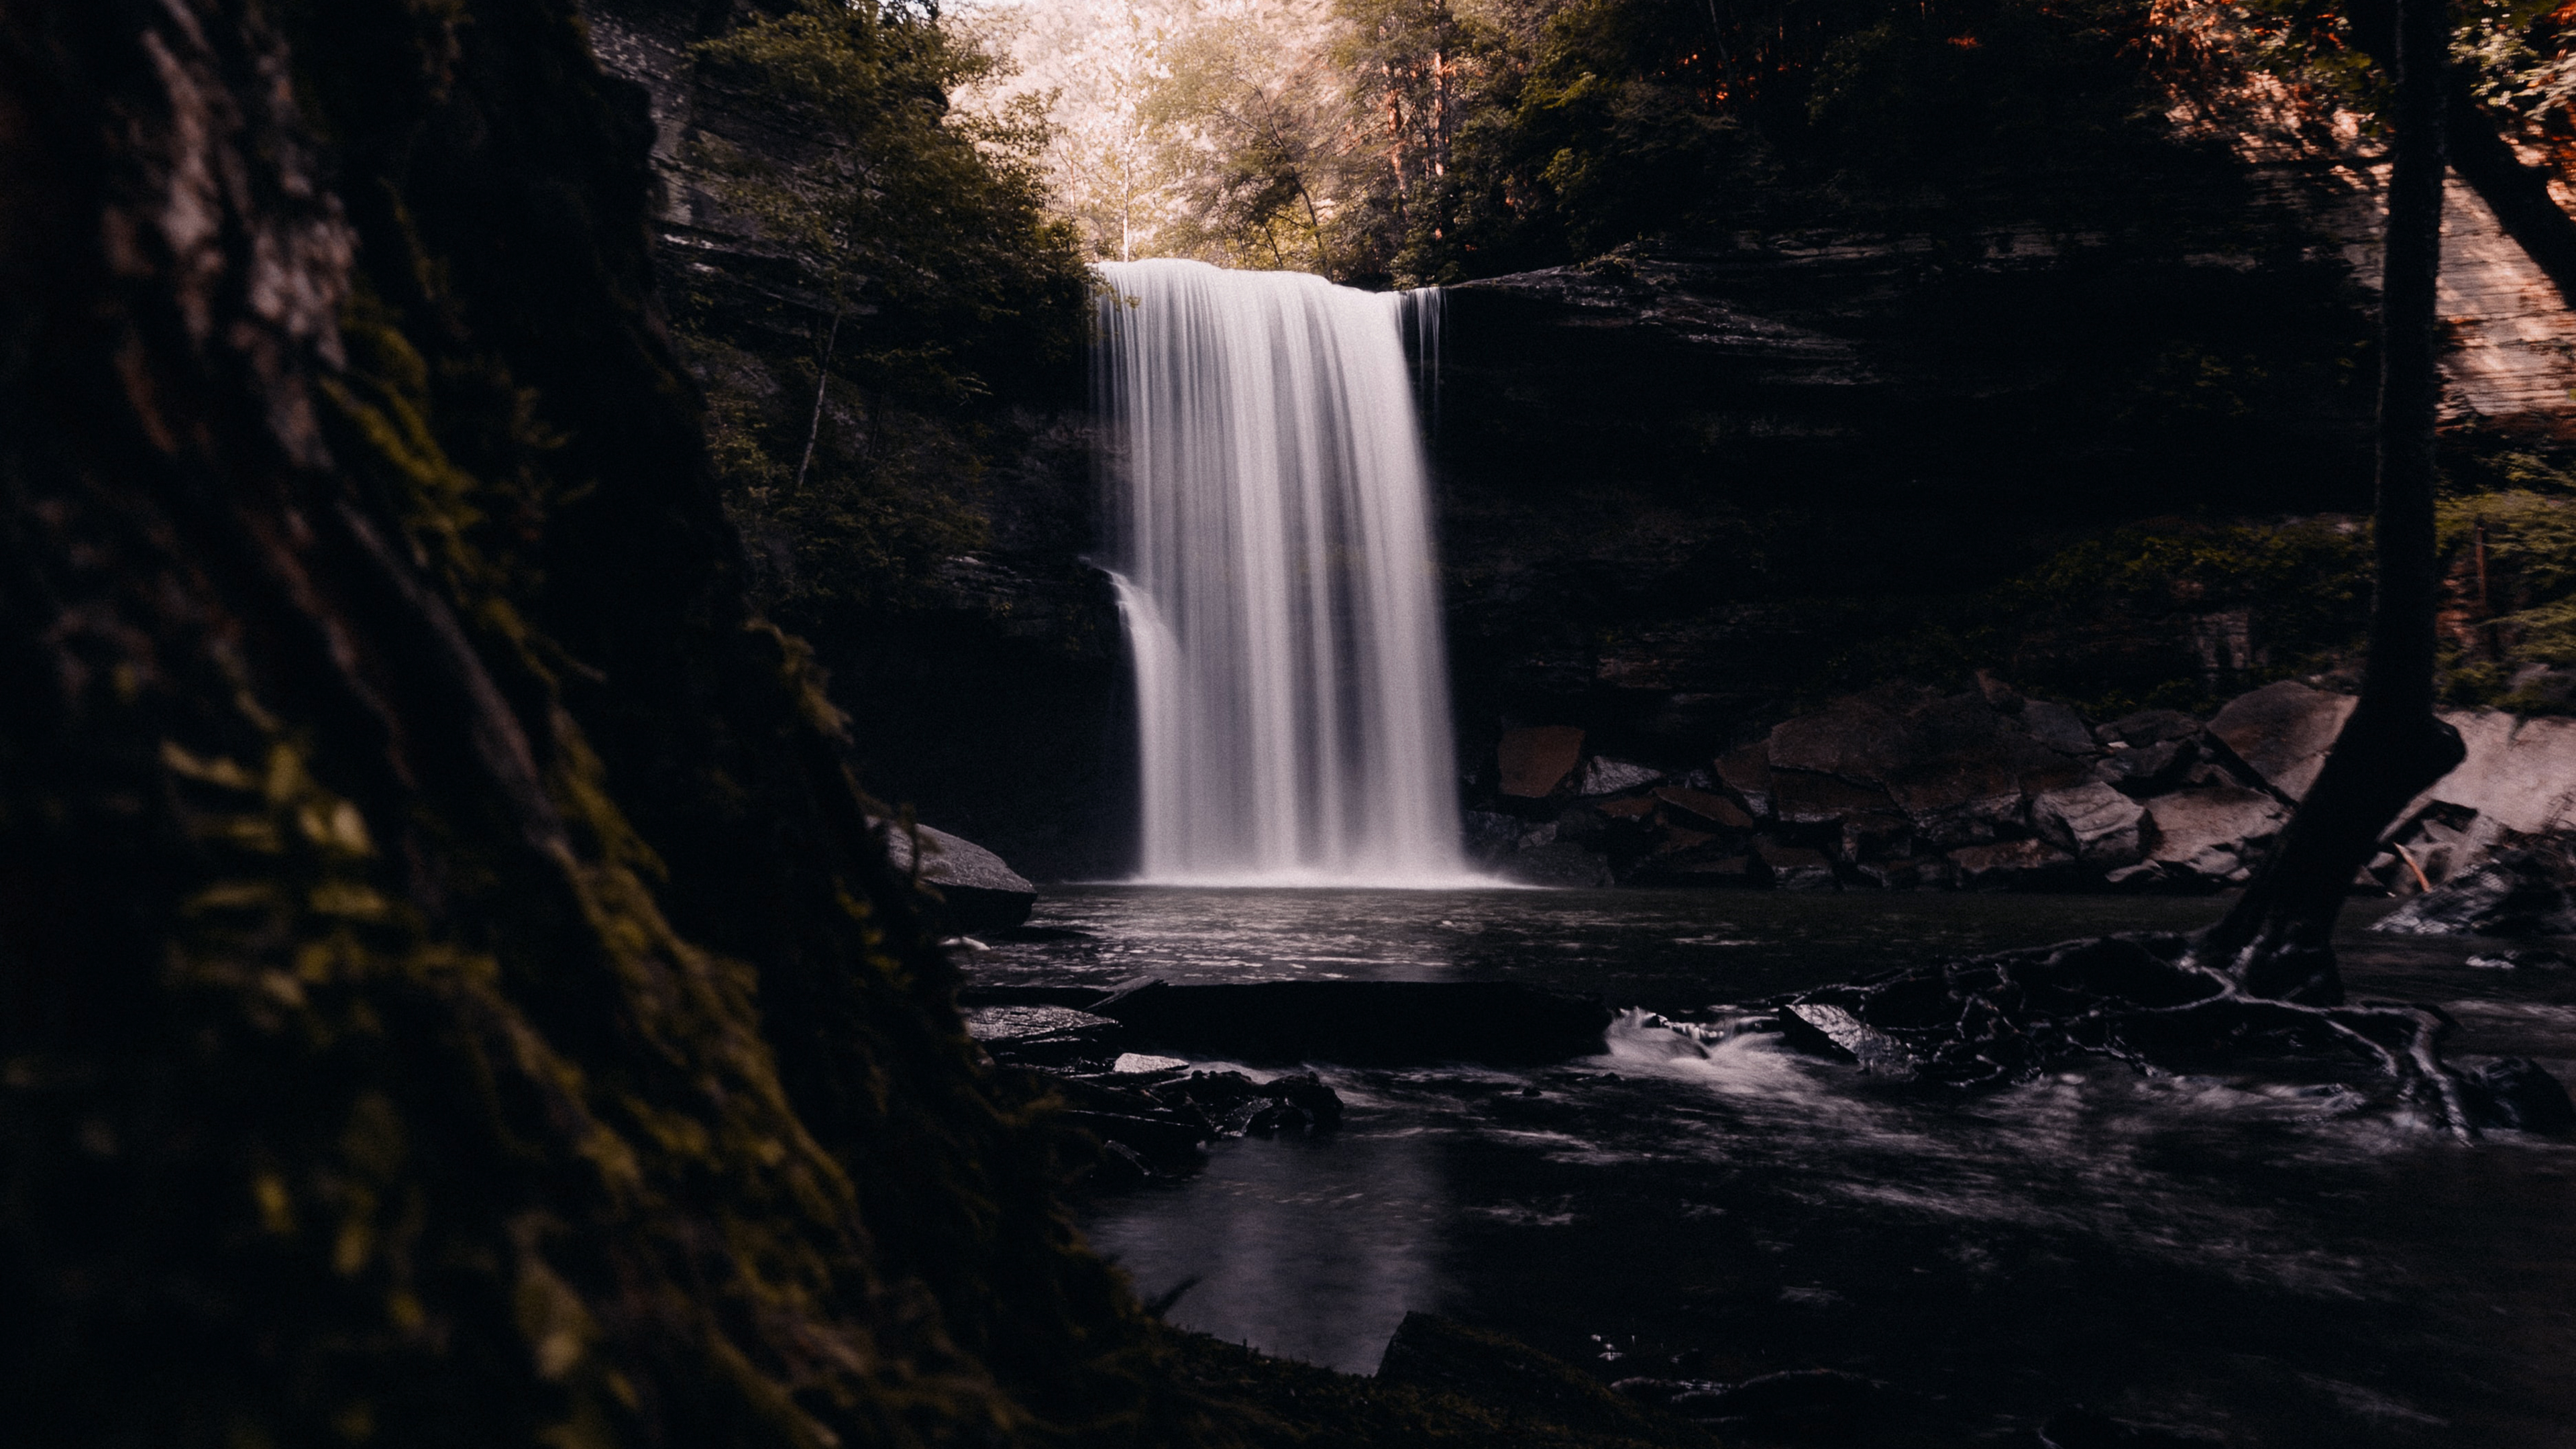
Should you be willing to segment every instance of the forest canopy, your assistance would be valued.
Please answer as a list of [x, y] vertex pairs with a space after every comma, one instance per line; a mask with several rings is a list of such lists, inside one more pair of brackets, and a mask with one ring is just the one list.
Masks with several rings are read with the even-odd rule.
[[[1094, 258], [1174, 254], [1248, 267], [1295, 267], [1366, 285], [1441, 283], [1582, 259], [1641, 238], [1700, 238], [1875, 210], [1973, 207], [1982, 185], [2005, 173], [2103, 177], [2149, 163], [2200, 121], [2263, 121], [2324, 136], [2346, 117], [2371, 128], [2386, 82], [2369, 50], [2370, 8], [2287, 0], [1412, 0], [986, 0], [951, 19], [1010, 64], [976, 77], [963, 98], [971, 108], [1038, 101], [1054, 129], [1043, 154], [1050, 187]], [[2487, 119], [2564, 172], [2576, 140], [2576, 58], [2566, 51], [2567, 10], [2542, 0], [2456, 5], [2457, 47]]]

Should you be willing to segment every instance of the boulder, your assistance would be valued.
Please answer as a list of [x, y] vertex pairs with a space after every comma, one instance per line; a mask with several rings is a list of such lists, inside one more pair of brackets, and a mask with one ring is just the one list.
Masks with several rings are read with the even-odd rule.
[[1896, 805], [1885, 790], [1875, 785], [1857, 784], [1837, 775], [1801, 769], [1779, 768], [1772, 771], [1774, 815], [1786, 825], [1834, 825], [1854, 814], [1893, 813]]
[[1505, 730], [1496, 748], [1502, 794], [1516, 798], [1542, 799], [1554, 793], [1580, 764], [1585, 731], [1577, 727], [1542, 726]]
[[2467, 807], [2498, 828], [2530, 835], [2548, 834], [2576, 824], [2576, 719], [2526, 718], [2494, 710], [2445, 711], [2441, 717], [2459, 731], [2467, 752], [2461, 764], [2424, 794], [2422, 802], [2440, 801]]
[[2040, 839], [2023, 839], [1950, 850], [1948, 857], [1957, 872], [1958, 887], [1969, 890], [2024, 890], [2072, 883], [2080, 871], [2076, 855]]
[[1752, 743], [1717, 757], [1712, 764], [1712, 770], [1718, 784], [1731, 791], [1755, 819], [1767, 819], [1773, 815], [1773, 783], [1766, 740]]
[[2097, 727], [2096, 736], [2105, 746], [2122, 745], [2132, 749], [2147, 748], [2158, 744], [2192, 740], [2201, 733], [2203, 726], [2199, 720], [2183, 712], [2166, 709], [2139, 711]]
[[2576, 936], [2576, 902], [2566, 884], [2566, 862], [2534, 849], [2505, 850], [2457, 879], [2408, 900], [2370, 927], [2375, 932], [2403, 935]]
[[2132, 795], [2146, 796], [2184, 787], [2193, 768], [2201, 764], [2201, 753], [2195, 738], [2164, 740], [2141, 746], [2118, 746], [2093, 763], [2093, 779]]
[[2100, 752], [2093, 733], [2083, 722], [2082, 717], [2072, 707], [2048, 701], [2026, 700], [2019, 714], [2020, 724], [2030, 737], [2046, 747], [2069, 755], [2090, 756]]
[[2321, 769], [2325, 757], [2356, 703], [2351, 697], [2323, 692], [2293, 681], [2282, 681], [2231, 700], [2210, 723], [2208, 730], [2267, 785], [2293, 801], [2303, 798]]
[[2528, 1058], [2506, 1057], [2462, 1073], [2472, 1108], [2487, 1123], [2526, 1131], [2563, 1133], [2576, 1129], [2576, 1105], [2561, 1082]]
[[1469, 811], [1463, 815], [1463, 844], [1469, 859], [1480, 864], [1490, 864], [1517, 847], [1523, 827], [1519, 821], [1509, 816], [1493, 812]]
[[1577, 842], [1552, 840], [1553, 824], [1542, 828], [1550, 833], [1550, 840], [1527, 845], [1501, 862], [1500, 870], [1507, 877], [1523, 884], [1561, 888], [1595, 888], [1614, 884], [1608, 860]]
[[1027, 920], [1038, 895], [1034, 885], [1009, 868], [997, 854], [962, 838], [925, 826], [904, 829], [887, 823], [885, 830], [889, 857], [897, 870], [909, 873], [915, 869], [914, 836], [920, 841], [918, 878], [933, 887], [942, 903], [942, 918], [949, 931], [958, 933], [1017, 926]]
[[1584, 767], [1576, 793], [1583, 796], [1611, 795], [1659, 782], [1666, 778], [1666, 772], [1636, 763], [1596, 757]]
[[1755, 822], [1749, 813], [1730, 799], [1704, 790], [1678, 785], [1667, 785], [1654, 790], [1652, 798], [1661, 804], [1670, 819], [1677, 817], [1680, 823], [1715, 832], [1740, 832], [1753, 830]]
[[2148, 817], [2143, 807], [2107, 784], [2092, 783], [2044, 793], [2032, 802], [2032, 823], [2039, 836], [2092, 868], [2108, 871], [2136, 863], [2144, 858], [2148, 845]]
[[1845, 816], [1841, 823], [1839, 855], [1842, 860], [1855, 864], [1902, 853], [1915, 831], [1912, 819], [1902, 813], [1890, 810], [1858, 812]]
[[[1888, 686], [1836, 701], [1821, 712], [1782, 723], [1770, 736], [1769, 762], [1785, 798], [1789, 771], [1798, 770], [1884, 791], [1930, 844], [1943, 847], [1987, 842], [2019, 829], [2028, 797], [2089, 779], [2089, 764], [2036, 740], [2019, 718], [2000, 713], [1981, 692], [1946, 697], [1927, 690]], [[1780, 817], [1787, 823], [1814, 823], [1793, 817], [1784, 799]], [[1850, 803], [1840, 813], [1869, 806]]]
[[2287, 822], [2289, 812], [2272, 796], [2241, 787], [2221, 785], [2184, 790], [2144, 802], [2155, 838], [2148, 857], [2166, 880], [2178, 883], [2242, 884]]
[[1819, 851], [1764, 841], [1758, 849], [1757, 858], [1776, 889], [1788, 891], [1831, 891], [1839, 888], [1832, 861]]
[[1713, 845], [1703, 845], [1693, 849], [1656, 855], [1638, 863], [1628, 881], [1630, 885], [1665, 887], [1739, 887], [1757, 884], [1754, 857], [1741, 853], [1729, 853]]

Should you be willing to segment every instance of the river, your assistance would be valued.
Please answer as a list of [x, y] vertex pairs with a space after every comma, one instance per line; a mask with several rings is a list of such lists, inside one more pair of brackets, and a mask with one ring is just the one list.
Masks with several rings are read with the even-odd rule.
[[[2576, 1445], [2576, 1144], [2504, 1131], [2472, 1147], [2367, 1101], [2367, 1081], [2340, 1067], [2149, 1078], [2107, 1063], [1980, 1099], [1925, 1098], [1748, 1032], [1702, 1047], [1629, 1014], [1599, 1056], [1522, 1073], [1454, 1066], [1360, 1072], [1314, 1063], [1349, 1108], [1338, 1135], [1219, 1143], [1200, 1172], [1092, 1199], [1084, 1226], [1149, 1298], [1182, 1289], [1167, 1315], [1178, 1324], [1286, 1355], [1366, 1374], [1404, 1312], [1421, 1308], [1510, 1334], [1605, 1375], [1730, 1380], [1793, 1367], [1849, 1369], [1893, 1386], [1876, 1444], [2028, 1444], [2039, 1420], [2074, 1403], [2247, 1446]], [[1599, 993], [1611, 1006], [1724, 1021], [1727, 1005], [1894, 966], [2120, 929], [2192, 929], [2218, 911], [2210, 899], [1528, 891], [1193, 890], [1098, 885], [1051, 894], [1027, 935], [971, 958], [979, 984], [1311, 978], [1522, 981]], [[2576, 971], [2475, 969], [2466, 960], [2496, 943], [2410, 941], [2362, 934], [2357, 906], [2341, 949], [2351, 994], [2439, 1002], [2461, 1022], [2454, 1057], [2519, 1053], [2576, 1078]]]

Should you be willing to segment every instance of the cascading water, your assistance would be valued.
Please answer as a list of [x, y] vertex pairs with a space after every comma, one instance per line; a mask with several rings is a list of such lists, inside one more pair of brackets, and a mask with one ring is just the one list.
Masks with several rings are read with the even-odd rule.
[[1434, 337], [1428, 297], [1363, 293], [1302, 274], [1229, 271], [1190, 261], [1107, 263], [1095, 381], [1109, 423], [1117, 582], [1134, 658], [1140, 719], [1143, 881], [1203, 884], [1459, 885], [1472, 879], [1461, 858], [1445, 662], [1422, 444], [1403, 331]]

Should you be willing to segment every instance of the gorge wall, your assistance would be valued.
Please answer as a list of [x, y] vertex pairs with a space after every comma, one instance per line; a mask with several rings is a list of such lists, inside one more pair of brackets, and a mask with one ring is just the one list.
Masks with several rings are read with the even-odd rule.
[[[1860, 201], [1819, 214], [1812, 196], [1749, 202], [1738, 230], [1450, 288], [1433, 438], [1463, 785], [1488, 798], [1503, 729], [1571, 725], [1609, 753], [1685, 770], [1839, 694], [1894, 676], [1960, 689], [1979, 668], [2107, 718], [2152, 705], [2207, 711], [2266, 679], [2330, 668], [2367, 592], [2353, 518], [2369, 505], [2377, 209], [2375, 159], [2353, 134], [2326, 143], [2178, 118], [2167, 140], [2113, 175], [2042, 169], [1947, 195]], [[874, 787], [1046, 879], [1117, 876], [1134, 863], [1133, 719], [1114, 601], [1100, 572], [1091, 426], [1076, 376], [1000, 398], [932, 471], [978, 534], [848, 629], [807, 628], [854, 699], [859, 751]], [[799, 406], [813, 378], [794, 274], [708, 182], [705, 140], [792, 159], [802, 144], [690, 52], [737, 12], [687, 0], [590, 0], [599, 53], [654, 95], [661, 267], [702, 380]], [[2568, 311], [2469, 193], [2455, 186], [2445, 306], [2453, 321], [2453, 427], [2465, 437], [2551, 444], [2569, 421]], [[871, 419], [831, 412], [823, 452], [873, 447]]]

